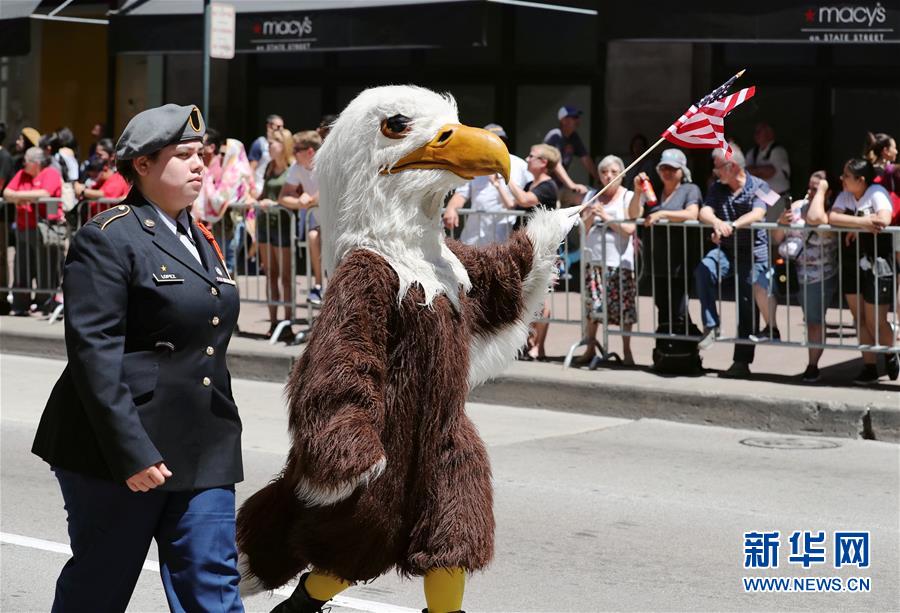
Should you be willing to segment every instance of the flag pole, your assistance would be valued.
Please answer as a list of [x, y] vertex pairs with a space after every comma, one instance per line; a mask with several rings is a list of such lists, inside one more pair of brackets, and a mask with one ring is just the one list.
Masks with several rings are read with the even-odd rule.
[[[642, 154], [605, 186], [596, 193], [588, 202], [584, 203], [586, 207], [591, 204], [611, 186], [614, 184], [643, 159], [661, 144], [666, 141], [665, 137], [663, 136]], [[735, 75], [734, 79], [740, 78], [747, 70], [743, 69]]]
[[596, 193], [585, 205], [589, 205], [607, 190], [611, 186], [613, 185], [630, 170], [654, 150], [661, 144], [667, 140], [663, 137], [662, 137], [636, 159], [626, 168], [605, 186]]

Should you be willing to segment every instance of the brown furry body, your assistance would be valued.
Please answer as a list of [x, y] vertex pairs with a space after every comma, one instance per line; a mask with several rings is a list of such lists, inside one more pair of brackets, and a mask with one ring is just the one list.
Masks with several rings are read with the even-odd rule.
[[[307, 348], [289, 379], [291, 449], [283, 474], [245, 502], [238, 517], [238, 546], [248, 565], [249, 575], [269, 590], [284, 584], [309, 565], [350, 581], [371, 579], [395, 568], [405, 575], [420, 575], [440, 567], [460, 567], [472, 571], [485, 567], [492, 559], [494, 543], [491, 474], [485, 446], [465, 411], [471, 335], [487, 337], [523, 315], [522, 281], [532, 266], [533, 248], [521, 230], [503, 245], [478, 250], [456, 243], [447, 243], [467, 269], [474, 289], [462, 296], [459, 312], [445, 296], [438, 296], [430, 307], [423, 306], [422, 288], [414, 285], [398, 305], [398, 277], [381, 256], [361, 248], [348, 254], [337, 268]], [[352, 481], [383, 458], [387, 460], [384, 473], [337, 503], [318, 506], [298, 500], [297, 488], [325, 489]]]

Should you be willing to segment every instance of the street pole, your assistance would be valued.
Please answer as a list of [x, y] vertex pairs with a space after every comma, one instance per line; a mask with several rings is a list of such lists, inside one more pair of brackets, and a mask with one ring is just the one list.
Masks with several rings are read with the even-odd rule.
[[203, 112], [204, 120], [207, 126], [209, 125], [210, 117], [209, 90], [210, 92], [210, 57], [209, 53], [210, 49], [211, 27], [211, 13], [210, 0], [203, 0], [204, 4], [204, 17], [203, 58]]

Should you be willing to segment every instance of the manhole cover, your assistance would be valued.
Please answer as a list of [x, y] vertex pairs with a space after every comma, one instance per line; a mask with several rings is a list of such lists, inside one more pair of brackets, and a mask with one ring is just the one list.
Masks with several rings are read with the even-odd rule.
[[750, 438], [741, 440], [740, 443], [748, 446], [772, 449], [791, 450], [800, 450], [831, 449], [840, 447], [839, 443], [820, 439], [810, 438], [778, 437], [780, 438]]

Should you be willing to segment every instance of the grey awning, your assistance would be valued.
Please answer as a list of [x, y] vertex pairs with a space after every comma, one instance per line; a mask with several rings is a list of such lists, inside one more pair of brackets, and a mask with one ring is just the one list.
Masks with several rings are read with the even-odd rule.
[[28, 18], [40, 4], [40, 0], [0, 0], [0, 19], [5, 19]]
[[[235, 53], [282, 53], [393, 49], [468, 48], [487, 46], [487, 14], [502, 5], [511, 5], [523, 10], [563, 10], [573, 20], [595, 20], [594, 15], [572, 12], [581, 11], [596, 14], [595, 10], [582, 8], [591, 4], [590, 0], [569, 0], [561, 4], [515, 0], [231, 0], [236, 10]], [[202, 46], [202, 0], [122, 0], [121, 8], [111, 15], [110, 43], [113, 53], [198, 53]]]

